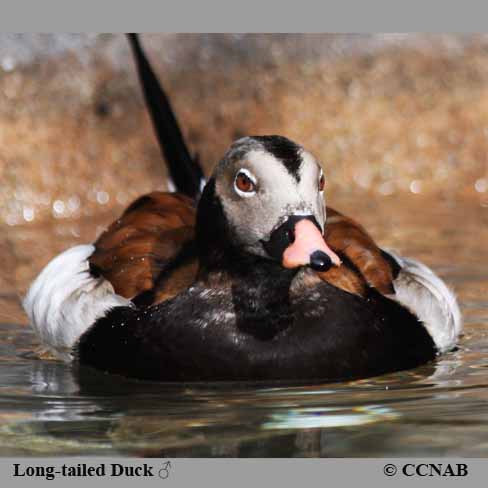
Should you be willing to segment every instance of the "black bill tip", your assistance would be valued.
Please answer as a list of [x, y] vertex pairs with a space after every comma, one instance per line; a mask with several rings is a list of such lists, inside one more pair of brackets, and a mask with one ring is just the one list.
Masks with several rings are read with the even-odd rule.
[[332, 261], [328, 255], [322, 251], [318, 250], [312, 253], [310, 257], [310, 266], [313, 270], [317, 271], [322, 272], [328, 271], [333, 265]]

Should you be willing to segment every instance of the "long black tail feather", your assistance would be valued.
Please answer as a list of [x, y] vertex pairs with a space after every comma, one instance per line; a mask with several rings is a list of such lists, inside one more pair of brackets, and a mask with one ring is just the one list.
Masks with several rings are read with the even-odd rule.
[[167, 162], [169, 172], [177, 191], [185, 194], [194, 199], [199, 197], [203, 172], [197, 157], [192, 158], [186, 144], [179, 125], [168, 98], [156, 76], [140, 44], [137, 34], [129, 33], [128, 37], [136, 63], [138, 73], [145, 99], [162, 154]]

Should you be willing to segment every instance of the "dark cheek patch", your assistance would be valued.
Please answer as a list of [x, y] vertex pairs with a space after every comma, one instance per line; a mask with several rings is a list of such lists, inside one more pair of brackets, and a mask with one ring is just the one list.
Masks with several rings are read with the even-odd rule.
[[[302, 216], [290, 216], [285, 223], [273, 231], [268, 241], [261, 241], [265, 250], [269, 256], [281, 262], [285, 251], [294, 241], [294, 230], [296, 223], [305, 218]], [[320, 230], [320, 227], [313, 216], [304, 217], [313, 222]]]

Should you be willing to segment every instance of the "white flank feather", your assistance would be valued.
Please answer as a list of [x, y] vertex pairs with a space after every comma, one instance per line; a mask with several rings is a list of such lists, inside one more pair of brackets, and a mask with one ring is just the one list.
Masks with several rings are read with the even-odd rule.
[[51, 353], [64, 360], [68, 361], [72, 359], [72, 349], [83, 333], [109, 310], [118, 306], [131, 306], [131, 302], [116, 294], [110, 282], [101, 277], [95, 278], [90, 274], [88, 259], [95, 249], [93, 245], [79, 245], [62, 253], [49, 262], [32, 284], [23, 302], [23, 306], [31, 322], [32, 327], [39, 337], [42, 343]]
[[401, 257], [388, 251], [402, 268], [394, 282], [395, 295], [393, 298], [405, 306], [417, 316], [426, 328], [440, 352], [445, 352], [453, 348], [462, 329], [462, 320], [460, 310], [455, 295], [447, 286], [433, 271], [423, 264], [413, 259]]

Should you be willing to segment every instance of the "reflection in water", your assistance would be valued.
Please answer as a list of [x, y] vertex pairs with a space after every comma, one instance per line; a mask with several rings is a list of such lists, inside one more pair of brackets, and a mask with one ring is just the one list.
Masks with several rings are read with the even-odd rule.
[[[488, 203], [486, 100], [487, 73], [486, 38], [465, 42], [459, 37], [445, 37], [447, 47], [421, 51], [392, 51], [325, 64], [316, 57], [330, 45], [352, 43], [367, 47], [363, 38], [304, 37], [300, 38], [264, 36], [235, 38], [206, 36], [203, 52], [201, 38], [186, 36], [187, 49], [181, 38], [164, 36], [162, 48], [154, 59], [174, 56], [161, 64], [171, 90], [189, 103], [177, 106], [193, 147], [207, 164], [219, 158], [228, 142], [245, 133], [276, 131], [303, 142], [322, 158], [330, 179], [329, 203], [360, 220], [380, 244], [421, 260], [434, 268], [452, 285], [460, 298], [466, 329], [458, 350], [414, 370], [359, 381], [331, 384], [164, 384], [130, 381], [38, 358], [36, 339], [28, 330], [18, 297], [50, 257], [75, 244], [92, 241], [132, 198], [163, 184], [159, 154], [148, 136], [151, 130], [134, 86], [133, 67], [126, 54], [116, 63], [131, 71], [127, 79], [102, 62], [103, 45], [95, 47], [98, 68], [78, 64], [70, 58], [37, 69], [20, 70], [21, 61], [1, 56], [2, 134], [0, 213], [0, 455], [107, 455], [122, 454], [156, 456], [484, 456], [488, 455]], [[211, 54], [196, 71], [188, 70], [191, 52]], [[256, 53], [261, 52], [266, 70], [256, 70]], [[231, 63], [223, 71], [213, 69], [224, 59]], [[95, 80], [113, 80], [91, 86]], [[33, 39], [36, 49], [43, 39]]]
[[[33, 352], [36, 346], [35, 337], [24, 327], [3, 325], [0, 364], [2, 383], [0, 389], [0, 454], [33, 455], [119, 454], [157, 456], [312, 456], [449, 455], [459, 454], [483, 456], [487, 451], [488, 392], [486, 386], [488, 375], [485, 358], [488, 347], [488, 336], [480, 327], [468, 324], [466, 336], [458, 350], [415, 370], [369, 379], [333, 384], [239, 383], [193, 384], [166, 384], [134, 381], [103, 374], [88, 368], [65, 365], [56, 361], [39, 360]], [[472, 302], [471, 306], [475, 317], [487, 315]]]
[[[118, 454], [156, 456], [355, 456], [448, 455], [485, 456], [488, 452], [488, 371], [486, 359], [488, 351], [488, 279], [486, 208], [467, 201], [455, 207], [432, 202], [427, 213], [425, 202], [403, 201], [397, 198], [388, 205], [369, 203], [360, 218], [381, 243], [423, 260], [439, 271], [455, 289], [461, 300], [465, 322], [465, 333], [457, 350], [414, 370], [345, 383], [311, 384], [264, 383], [168, 384], [133, 381], [54, 361], [38, 359], [36, 339], [29, 329], [18, 324], [25, 321], [15, 296], [7, 294], [0, 298], [3, 310], [9, 310], [10, 323], [0, 325], [0, 455], [101, 455]], [[52, 254], [59, 244], [45, 228], [39, 228], [35, 238]], [[78, 224], [77, 233], [88, 241], [96, 223]], [[40, 267], [39, 262], [30, 262], [31, 273]], [[463, 233], [458, 231], [458, 222], [463, 222]], [[57, 233], [66, 235], [62, 227]]]
[[[370, 200], [358, 210], [352, 202], [333, 202], [342, 210], [357, 215], [381, 244], [422, 260], [433, 267], [450, 283], [460, 297], [466, 329], [457, 350], [414, 370], [345, 383], [305, 384], [270, 383], [168, 384], [132, 381], [53, 361], [38, 359], [36, 339], [26, 326], [16, 295], [8, 290], [0, 298], [2, 312], [0, 330], [0, 455], [62, 455], [227, 456], [437, 456], [441, 455], [484, 456], [488, 455], [488, 369], [486, 359], [488, 351], [488, 244], [487, 209], [478, 202], [467, 200], [456, 205], [417, 197]], [[114, 215], [106, 215], [100, 220], [59, 223], [56, 227], [14, 228], [17, 241], [26, 243], [24, 254], [8, 257], [8, 246], [3, 255], [6, 265], [15, 264], [13, 272], [7, 267], [0, 270], [0, 278], [8, 287], [8, 278], [15, 272], [21, 291], [44, 262], [63, 247], [92, 239], [96, 228], [107, 224]]]

